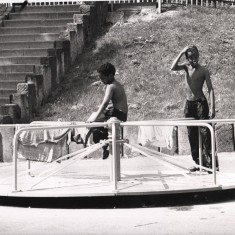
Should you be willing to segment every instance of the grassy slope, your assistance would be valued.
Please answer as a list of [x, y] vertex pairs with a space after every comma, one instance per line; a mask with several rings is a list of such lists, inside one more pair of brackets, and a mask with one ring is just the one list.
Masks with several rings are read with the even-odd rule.
[[96, 45], [87, 49], [67, 74], [63, 83], [54, 93], [50, 100], [45, 104], [39, 112], [38, 120], [56, 120], [60, 118], [65, 121], [75, 120], [80, 121], [85, 121], [91, 113], [95, 110], [102, 100], [103, 86], [91, 86], [91, 84], [98, 80], [95, 71], [102, 63], [108, 61], [114, 64], [117, 69], [116, 79], [123, 83], [127, 92], [129, 107], [129, 120], [141, 120], [165, 118], [183, 117], [183, 109], [185, 97], [184, 80], [184, 75], [177, 72], [171, 72], [170, 67], [174, 58], [185, 45], [192, 44], [198, 46], [200, 53], [200, 64], [208, 66], [211, 73], [211, 78], [215, 89], [217, 118], [235, 118], [235, 108], [234, 95], [235, 81], [234, 77], [235, 73], [235, 43], [234, 39], [235, 31], [235, 9], [225, 10], [198, 8], [180, 8], [175, 12], [165, 12], [149, 22], [143, 21], [139, 18], [130, 23], [117, 24], [109, 28], [108, 32], [97, 40]]

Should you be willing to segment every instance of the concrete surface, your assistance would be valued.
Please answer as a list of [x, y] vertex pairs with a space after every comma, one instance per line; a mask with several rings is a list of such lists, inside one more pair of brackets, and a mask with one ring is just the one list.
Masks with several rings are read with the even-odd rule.
[[26, 208], [0, 207], [0, 225], [1, 227], [0, 234], [7, 235], [15, 234], [20, 235], [52, 234], [56, 235], [75, 234], [87, 235], [92, 234], [105, 234], [109, 235], [114, 234], [133, 234], [138, 235], [145, 234], [152, 234], [165, 235], [169, 234], [176, 235], [193, 234], [230, 235], [234, 234], [235, 225], [234, 221], [235, 211], [235, 202], [228, 202], [224, 203], [192, 206], [148, 208], [130, 209], [36, 209]]
[[[158, 207], [127, 208], [117, 209], [113, 208], [109, 209], [52, 209], [32, 208], [12, 207], [0, 206], [0, 234], [8, 235], [15, 234], [19, 235], [56, 234], [54, 235], [79, 234], [85, 235], [94, 234], [109, 234], [107, 235], [132, 234], [138, 235], [145, 234], [154, 234], [163, 235], [172, 234], [176, 235], [193, 234], [197, 235], [200, 234], [227, 235], [234, 234], [235, 226], [234, 220], [235, 212], [235, 200], [220, 202], [220, 203], [181, 205]], [[235, 172], [235, 153], [221, 153], [219, 156], [221, 166], [226, 173], [231, 173]]]

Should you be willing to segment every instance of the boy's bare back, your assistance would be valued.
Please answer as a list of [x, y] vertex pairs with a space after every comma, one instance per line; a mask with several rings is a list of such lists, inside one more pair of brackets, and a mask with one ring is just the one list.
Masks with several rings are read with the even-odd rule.
[[113, 107], [119, 110], [125, 112], [123, 113], [127, 113], [128, 108], [127, 105], [127, 99], [125, 91], [123, 87], [118, 81], [114, 80], [112, 83], [107, 85], [107, 89], [109, 86], [112, 91], [111, 102], [112, 100], [113, 106]]

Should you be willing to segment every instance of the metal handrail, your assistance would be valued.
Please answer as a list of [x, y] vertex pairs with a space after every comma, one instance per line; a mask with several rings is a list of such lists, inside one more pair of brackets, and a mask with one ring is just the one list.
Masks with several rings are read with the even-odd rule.
[[[103, 127], [108, 126], [108, 123], [106, 122], [100, 123], [94, 122], [96, 123], [87, 123], [79, 124], [73, 125], [75, 124], [69, 125], [63, 125], [51, 126], [47, 126], [43, 125], [39, 127], [37, 126], [28, 127], [24, 127], [16, 131], [13, 140], [13, 156], [14, 174], [14, 191], [17, 191], [18, 186], [17, 183], [17, 157], [18, 141], [20, 134], [25, 131], [39, 130], [43, 130], [60, 129], [66, 129], [84, 127], [90, 128], [93, 127]], [[11, 127], [13, 126], [11, 125], [10, 125]], [[8, 124], [7, 126], [9, 126]], [[17, 126], [16, 124], [15, 126]]]
[[[77, 4], [81, 3], [81, 1], [69, 0], [49, 0], [45, 1], [41, 0], [29, 0], [27, 1], [29, 5], [37, 4], [41, 5], [45, 5], [47, 3], [57, 5], [66, 5], [64, 4], [68, 5], [68, 4], [70, 5]], [[22, 4], [26, 1], [22, 0], [1, 0], [1, 4], [4, 4], [8, 6], [11, 6], [16, 3], [18, 4]]]
[[212, 160], [212, 168], [213, 178], [214, 184], [217, 184], [216, 179], [216, 172], [215, 149], [215, 135], [213, 127], [209, 124], [205, 122], [201, 122], [203, 121], [202, 119], [199, 123], [198, 120], [182, 120], [178, 121], [174, 120], [174, 121], [167, 120], [163, 120], [161, 121], [146, 121], [148, 122], [142, 121], [138, 121], [121, 123], [120, 125], [123, 126], [196, 126], [200, 127], [202, 126], [206, 127], [210, 130], [211, 136], [211, 142]]
[[[20, 134], [24, 131], [41, 130], [48, 129], [46, 130], [55, 129], [64, 129], [84, 127], [90, 128], [93, 127], [103, 127], [112, 125], [112, 135], [113, 157], [112, 161], [113, 179], [114, 189], [117, 190], [117, 182], [118, 180], [115, 163], [118, 156], [116, 156], [116, 141], [117, 143], [116, 136], [115, 123], [110, 123], [106, 122], [102, 123], [98, 122], [94, 123], [88, 123], [72, 124], [68, 125], [66, 121], [66, 125], [62, 123], [56, 125], [35, 124], [25, 128], [25, 124], [19, 125], [8, 124], [6, 125], [0, 125], [0, 127], [22, 127], [21, 129], [17, 130], [14, 136], [13, 141], [13, 150], [14, 172], [14, 190], [17, 191], [17, 155], [18, 141]], [[121, 126], [180, 126], [195, 126], [202, 127], [202, 126], [206, 127], [210, 130], [211, 138], [212, 163], [212, 168], [213, 178], [214, 184], [217, 184], [216, 177], [216, 170], [215, 147], [215, 135], [213, 127], [210, 125], [213, 123], [235, 123], [235, 119], [223, 119], [203, 120], [181, 119], [171, 119], [167, 120], [161, 120], [139, 121], [132, 121], [120, 123]]]

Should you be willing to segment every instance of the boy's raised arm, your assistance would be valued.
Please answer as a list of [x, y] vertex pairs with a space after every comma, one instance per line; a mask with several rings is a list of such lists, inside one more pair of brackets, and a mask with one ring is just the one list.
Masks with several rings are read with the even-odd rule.
[[181, 70], [185, 70], [185, 64], [181, 64], [181, 65], [178, 64], [180, 59], [181, 59], [181, 58], [186, 52], [189, 48], [189, 46], [188, 46], [184, 48], [178, 55], [173, 62], [171, 68], [171, 70], [176, 71]]
[[95, 122], [98, 118], [104, 111], [107, 106], [108, 106], [109, 102], [111, 99], [113, 94], [113, 90], [111, 86], [107, 86], [105, 93], [105, 95], [101, 104], [98, 110], [94, 116], [86, 122]]

